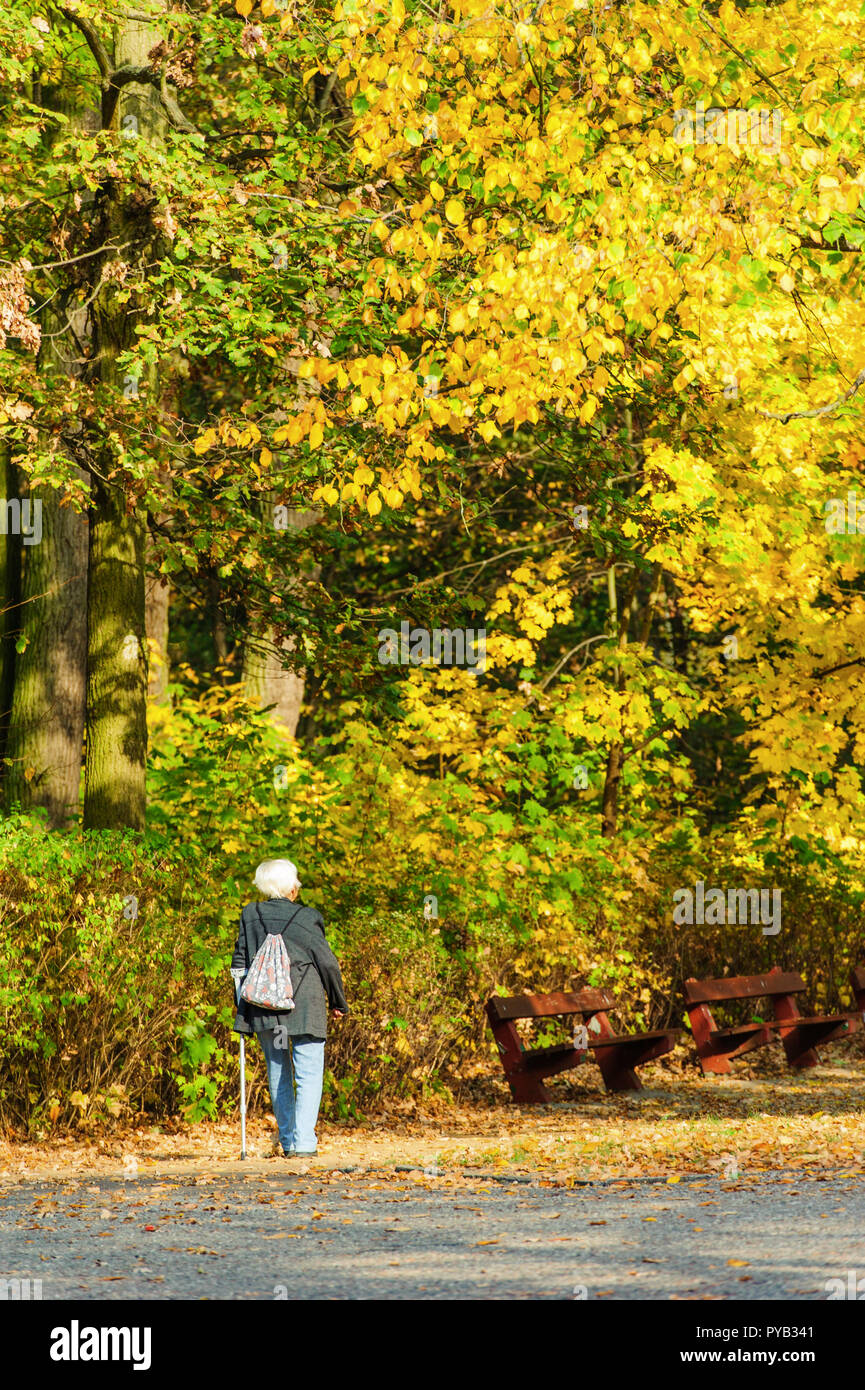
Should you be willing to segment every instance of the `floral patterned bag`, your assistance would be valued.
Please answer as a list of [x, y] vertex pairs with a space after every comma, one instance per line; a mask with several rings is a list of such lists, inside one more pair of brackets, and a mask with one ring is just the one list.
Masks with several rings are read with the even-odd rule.
[[[253, 960], [240, 992], [240, 997], [248, 1003], [265, 1008], [283, 1011], [294, 1009], [295, 1005], [290, 975], [290, 960], [282, 934], [266, 934]], [[264, 924], [259, 910], [259, 920]]]

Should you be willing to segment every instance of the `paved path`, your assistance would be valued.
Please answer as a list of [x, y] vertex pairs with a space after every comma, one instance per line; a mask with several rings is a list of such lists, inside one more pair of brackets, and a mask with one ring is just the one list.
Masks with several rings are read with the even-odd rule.
[[21, 1182], [0, 1193], [0, 1277], [42, 1278], [43, 1299], [270, 1299], [281, 1296], [312, 1299], [651, 1299], [690, 1298], [826, 1300], [826, 1279], [865, 1276], [865, 1181], [861, 1175], [816, 1181], [803, 1176], [727, 1182], [684, 1178], [677, 1184], [632, 1182], [569, 1188], [498, 1182], [463, 1176], [292, 1171], [261, 1163], [247, 1172], [71, 1183]]

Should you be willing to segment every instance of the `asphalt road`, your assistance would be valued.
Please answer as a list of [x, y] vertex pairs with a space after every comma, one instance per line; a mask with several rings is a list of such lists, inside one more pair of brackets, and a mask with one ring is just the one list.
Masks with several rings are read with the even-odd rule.
[[714, 1177], [669, 1184], [636, 1182], [572, 1187], [508, 1183], [464, 1177], [324, 1172], [298, 1174], [283, 1166], [259, 1165], [259, 1171], [172, 1178], [101, 1179], [90, 1182], [20, 1182], [0, 1192], [0, 1278], [42, 1279], [42, 1299], [116, 1300], [425, 1299], [645, 1299], [827, 1300], [827, 1279], [865, 1278], [865, 1179], [861, 1176], [816, 1180], [802, 1175], [725, 1183]]

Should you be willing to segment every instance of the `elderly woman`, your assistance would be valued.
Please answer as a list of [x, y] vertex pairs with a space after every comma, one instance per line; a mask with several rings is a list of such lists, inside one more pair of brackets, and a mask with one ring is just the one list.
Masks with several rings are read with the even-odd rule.
[[270, 1097], [278, 1128], [278, 1142], [272, 1152], [289, 1156], [309, 1156], [318, 1152], [315, 1129], [322, 1092], [328, 1002], [336, 1018], [348, 1012], [339, 965], [325, 938], [325, 927], [320, 913], [299, 901], [300, 884], [294, 863], [280, 859], [261, 862], [255, 874], [255, 885], [263, 900], [250, 903], [242, 911], [231, 971], [246, 973], [268, 934], [281, 934], [291, 963], [290, 978], [296, 1007], [285, 1012], [248, 1003], [239, 997], [234, 1032], [258, 1035], [265, 1056]]

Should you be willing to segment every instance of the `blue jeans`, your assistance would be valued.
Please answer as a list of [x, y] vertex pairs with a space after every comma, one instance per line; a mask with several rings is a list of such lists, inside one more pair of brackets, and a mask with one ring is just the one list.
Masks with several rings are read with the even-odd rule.
[[317, 1148], [315, 1128], [322, 1093], [325, 1040], [303, 1035], [288, 1038], [288, 1047], [276, 1047], [275, 1029], [258, 1033], [265, 1056], [269, 1089], [273, 1111], [278, 1125], [279, 1138], [284, 1151], [314, 1152]]

